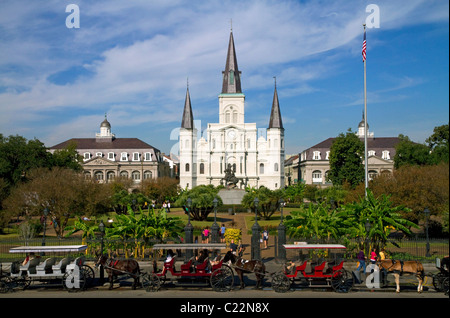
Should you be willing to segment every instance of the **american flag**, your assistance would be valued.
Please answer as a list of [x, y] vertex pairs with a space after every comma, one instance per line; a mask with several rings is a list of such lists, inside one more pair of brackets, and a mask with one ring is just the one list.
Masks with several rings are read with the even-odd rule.
[[363, 63], [366, 59], [366, 32], [364, 29], [364, 36], [362, 48], [362, 51]]

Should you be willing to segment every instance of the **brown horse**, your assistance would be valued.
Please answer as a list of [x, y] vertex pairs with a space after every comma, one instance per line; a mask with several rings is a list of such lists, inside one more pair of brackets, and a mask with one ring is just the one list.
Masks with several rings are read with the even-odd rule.
[[140, 271], [139, 265], [137, 261], [131, 259], [119, 260], [109, 258], [105, 255], [101, 255], [96, 262], [95, 267], [102, 265], [106, 270], [110, 284], [110, 291], [113, 287], [113, 282], [116, 277], [122, 275], [130, 275], [134, 280], [132, 287], [134, 291], [139, 283]]
[[264, 276], [265, 272], [265, 266], [263, 262], [259, 260], [253, 260], [247, 261], [238, 256], [234, 255], [230, 250], [225, 256], [223, 260], [223, 264], [229, 261], [234, 265], [234, 268], [240, 280], [240, 287], [241, 289], [245, 288], [243, 273], [255, 273], [257, 280], [257, 284], [255, 288], [260, 290], [262, 287], [262, 283]]
[[423, 282], [425, 275], [423, 266], [420, 262], [416, 261], [410, 261], [382, 260], [378, 263], [381, 270], [385, 270], [389, 273], [393, 273], [395, 278], [396, 286], [396, 292], [398, 293], [400, 292], [399, 277], [404, 274], [411, 274], [416, 276], [419, 282], [417, 291], [420, 293], [423, 291]]

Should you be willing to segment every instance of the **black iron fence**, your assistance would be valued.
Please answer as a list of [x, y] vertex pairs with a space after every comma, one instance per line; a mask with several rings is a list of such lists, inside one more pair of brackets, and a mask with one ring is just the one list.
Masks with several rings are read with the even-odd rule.
[[[74, 258], [83, 255], [88, 260], [95, 260], [99, 254], [103, 245], [103, 252], [114, 257], [125, 258], [148, 259], [153, 257], [153, 253], [152, 246], [157, 243], [161, 243], [160, 241], [135, 239], [105, 238], [103, 241], [99, 238], [84, 240], [79, 237], [60, 238], [52, 237], [45, 238], [45, 246], [84, 245], [88, 246], [87, 250], [81, 253], [66, 253], [60, 252], [52, 253], [52, 257], [58, 258], [70, 257]], [[16, 261], [21, 261], [26, 257], [26, 253], [11, 253], [8, 251], [12, 248], [22, 246], [42, 246], [43, 242], [42, 238], [38, 238], [23, 240], [16, 238], [11, 239], [0, 239], [0, 263]], [[165, 242], [170, 243], [180, 243], [179, 239], [166, 238]]]
[[[440, 258], [449, 255], [449, 238], [444, 238], [440, 239], [434, 238], [428, 240], [420, 237], [414, 237], [412, 238], [390, 239], [384, 247], [390, 258], [394, 259], [411, 260], [416, 260], [434, 262], [435, 258]], [[105, 239], [103, 241], [103, 251], [112, 256], [124, 258], [135, 258], [140, 260], [144, 260], [153, 257], [153, 253], [152, 246], [160, 241], [127, 239]], [[91, 239], [85, 241], [78, 237], [61, 238], [51, 237], [47, 237], [44, 244], [48, 246], [63, 245], [73, 245], [88, 244], [88, 249], [82, 253], [88, 260], [94, 260], [101, 249], [102, 243], [101, 238]], [[41, 246], [43, 243], [42, 238], [30, 239], [26, 241], [15, 238], [8, 239], [3, 237], [0, 241], [0, 263], [4, 262], [19, 261], [25, 258], [26, 254], [17, 254], [9, 253], [10, 248], [21, 246]], [[355, 259], [361, 244], [361, 240], [351, 239], [347, 239], [339, 242], [335, 241], [303, 239], [291, 239], [287, 238], [287, 244], [293, 244], [296, 242], [301, 242], [329, 244], [343, 244], [348, 248], [343, 252], [339, 252], [347, 259]], [[278, 238], [275, 234], [272, 238], [275, 240], [269, 244], [274, 253], [274, 258], [279, 255], [277, 242]], [[80, 256], [74, 254], [68, 255], [61, 253], [52, 256], [64, 258], [68, 256], [75, 257]], [[166, 238], [165, 242], [170, 243], [180, 243], [179, 239]], [[287, 259], [291, 256], [287, 254]]]
[[[449, 255], [449, 238], [433, 238], [429, 239], [418, 237], [410, 237], [412, 238], [391, 239], [383, 246], [387, 254], [387, 258], [402, 260], [418, 260], [424, 262], [434, 262], [436, 258], [442, 258]], [[359, 252], [361, 244], [361, 240], [353, 239], [344, 239], [340, 241], [332, 240], [319, 240], [303, 239], [299, 238], [293, 239], [288, 239], [286, 244], [292, 244], [306, 242], [309, 244], [342, 244], [346, 246], [346, 250], [340, 250], [333, 253], [342, 258], [349, 259], [356, 259], [357, 253]], [[277, 243], [278, 239], [275, 235], [274, 240], [274, 258], [279, 255], [278, 247]], [[310, 254], [322, 254], [315, 256], [326, 257], [330, 255], [321, 255], [325, 253], [332, 253], [331, 251], [326, 252], [320, 251], [311, 251]], [[292, 255], [286, 255], [287, 259], [293, 258], [297, 258], [298, 254]], [[302, 255], [302, 257], [312, 257], [315, 255]]]

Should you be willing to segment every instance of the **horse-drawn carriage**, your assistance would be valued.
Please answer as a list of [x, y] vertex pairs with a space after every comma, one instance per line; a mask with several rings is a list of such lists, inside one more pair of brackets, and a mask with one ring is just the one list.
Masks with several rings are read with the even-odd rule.
[[[328, 262], [324, 260], [319, 260], [312, 262], [305, 260], [299, 263], [291, 262], [291, 266], [285, 267], [283, 271], [272, 275], [272, 288], [277, 292], [285, 292], [291, 289], [292, 285], [296, 282], [298, 282], [309, 287], [331, 287], [338, 292], [349, 292], [352, 288], [354, 284], [354, 279], [351, 273], [343, 267], [344, 263], [344, 259], [336, 260]], [[333, 251], [346, 249], [345, 245], [333, 244], [287, 244], [282, 246], [287, 250], [303, 251], [306, 250], [333, 250]]]
[[57, 253], [62, 253], [66, 255], [69, 253], [79, 253], [85, 251], [88, 245], [71, 245], [69, 246], [23, 246], [10, 249], [9, 253], [25, 253], [29, 255], [35, 255], [37, 257], [29, 258], [25, 264], [17, 262], [11, 263], [10, 273], [2, 276], [1, 283], [1, 291], [6, 292], [15, 288], [26, 289], [32, 282], [37, 281], [42, 283], [62, 285], [67, 290], [83, 290], [91, 284], [95, 276], [94, 271], [90, 266], [84, 264], [84, 256], [78, 257], [73, 260], [68, 257], [64, 257], [56, 263], [56, 257], [43, 257], [39, 254], [45, 255]]
[[439, 271], [438, 273], [433, 275], [433, 287], [434, 287], [436, 291], [443, 292], [447, 295], [449, 294], [449, 268], [450, 264], [449, 257], [447, 256], [442, 259], [437, 258], [436, 261], [436, 267]]
[[170, 255], [169, 259], [165, 260], [161, 270], [159, 270], [155, 260], [153, 273], [145, 275], [143, 284], [147, 291], [158, 291], [162, 285], [169, 281], [174, 282], [179, 285], [198, 285], [202, 283], [206, 283], [211, 286], [213, 290], [222, 292], [231, 290], [234, 282], [234, 277], [232, 269], [224, 263], [223, 258], [212, 262], [208, 256], [209, 251], [218, 251], [226, 248], [226, 244], [216, 243], [208, 244], [157, 244], [153, 246], [153, 251], [162, 250], [168, 251], [185, 250], [195, 250], [200, 251], [201, 256], [197, 259], [194, 257], [187, 261], [177, 267], [176, 263], [177, 259], [177, 255]]

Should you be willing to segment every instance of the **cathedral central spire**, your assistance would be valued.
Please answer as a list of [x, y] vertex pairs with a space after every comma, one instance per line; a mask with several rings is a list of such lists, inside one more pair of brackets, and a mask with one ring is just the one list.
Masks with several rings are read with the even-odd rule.
[[242, 93], [240, 77], [241, 73], [238, 68], [238, 66], [235, 48], [233, 34], [231, 30], [230, 35], [225, 69], [223, 72], [223, 79], [222, 94]]

